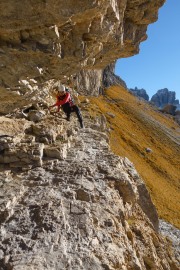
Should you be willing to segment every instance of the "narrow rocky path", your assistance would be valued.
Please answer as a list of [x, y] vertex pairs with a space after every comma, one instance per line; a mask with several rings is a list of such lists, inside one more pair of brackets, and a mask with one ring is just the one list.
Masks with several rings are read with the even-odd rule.
[[[79, 129], [75, 119], [69, 124], [55, 117], [56, 128], [47, 130], [39, 123], [33, 124], [28, 133], [21, 134], [19, 139], [9, 139], [1, 138], [1, 147], [4, 148], [2, 158], [5, 168], [1, 168], [0, 179], [1, 188], [0, 237], [0, 270], [7, 270], [58, 270], [67, 269], [71, 270], [100, 269], [136, 269], [143, 270], [153, 267], [157, 269], [178, 269], [167, 249], [167, 243], [157, 234], [158, 224], [157, 213], [144, 184], [140, 178], [133, 165], [127, 158], [121, 158], [111, 153], [109, 149], [108, 138], [106, 134], [99, 130], [104, 127], [96, 125], [85, 117], [85, 129]], [[23, 161], [27, 160], [27, 167], [19, 167], [21, 163], [11, 159], [7, 160], [10, 150], [8, 146], [14, 146], [13, 154], [20, 158], [19, 151], [22, 155], [22, 149], [26, 149], [29, 156], [23, 157]], [[46, 123], [50, 120], [52, 116], [47, 116]]]

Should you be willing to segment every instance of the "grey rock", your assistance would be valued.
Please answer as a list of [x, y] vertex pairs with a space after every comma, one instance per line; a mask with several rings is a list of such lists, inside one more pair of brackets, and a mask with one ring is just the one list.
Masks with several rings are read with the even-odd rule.
[[170, 91], [166, 88], [158, 90], [156, 94], [152, 96], [151, 101], [151, 102], [157, 106], [157, 107], [162, 109], [165, 105], [169, 104], [173, 105], [177, 105], [179, 104], [179, 100], [176, 100], [176, 93], [174, 91]]
[[32, 110], [28, 113], [27, 117], [30, 121], [37, 122], [41, 121], [45, 115], [45, 112], [41, 111], [38, 111]]
[[119, 76], [115, 75], [115, 62], [110, 64], [104, 69], [103, 73], [103, 77], [102, 78], [103, 82], [102, 86], [105, 88], [107, 88], [114, 85], [115, 86], [119, 85], [125, 87], [123, 88], [127, 88], [125, 81], [122, 80]]
[[171, 224], [161, 219], [160, 220], [160, 233], [164, 236], [168, 238], [172, 243], [175, 254], [175, 256], [180, 266], [180, 230], [175, 227]]
[[[1, 252], [0, 262], [3, 268], [11, 267], [17, 270], [22, 269], [63, 269], [118, 269], [145, 269], [145, 265], [151, 265], [155, 269], [162, 269], [164, 264], [170, 270], [176, 269], [175, 259], [169, 255], [167, 244], [156, 231], [158, 227], [158, 216], [145, 185], [132, 164], [128, 159], [116, 156], [109, 151], [108, 139], [105, 133], [90, 128], [86, 128], [71, 135], [71, 142], [68, 147], [65, 141], [66, 155], [62, 160], [57, 160], [57, 149], [60, 149], [59, 141], [55, 141], [52, 145], [45, 146], [33, 140], [22, 143], [18, 139], [13, 150], [22, 160], [18, 163], [23, 169], [19, 172], [13, 173], [11, 170], [0, 172], [0, 220], [1, 224], [0, 233], [0, 247]], [[45, 160], [43, 155], [45, 148], [50, 153]], [[16, 162], [12, 162], [10, 168], [18, 168]], [[126, 260], [124, 254], [128, 254], [128, 260]], [[26, 158], [28, 159], [27, 164], [23, 164]]]
[[130, 88], [129, 91], [134, 95], [138, 97], [142, 98], [147, 101], [149, 101], [149, 97], [145, 89], [138, 89], [136, 86], [135, 89]]
[[106, 113], [113, 118], [115, 118], [115, 115], [113, 113], [109, 112]]
[[153, 152], [151, 148], [148, 147], [145, 149], [147, 153], [152, 153]]
[[67, 154], [67, 145], [65, 144], [60, 147], [46, 147], [44, 150], [44, 156], [51, 158], [63, 159], [66, 158]]

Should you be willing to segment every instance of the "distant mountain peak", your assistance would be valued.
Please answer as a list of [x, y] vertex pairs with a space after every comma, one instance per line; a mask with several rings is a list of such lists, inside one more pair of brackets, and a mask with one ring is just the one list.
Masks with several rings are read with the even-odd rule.
[[180, 100], [176, 99], [176, 95], [175, 91], [171, 91], [166, 88], [162, 89], [159, 89], [156, 94], [153, 95], [151, 99], [151, 102], [157, 106], [158, 108], [162, 108], [168, 104], [174, 105], [176, 105], [174, 106], [179, 105], [179, 101]]
[[134, 89], [130, 88], [129, 91], [134, 95], [142, 98], [148, 101], [149, 101], [149, 97], [145, 89], [141, 88], [143, 89], [138, 89], [136, 86]]

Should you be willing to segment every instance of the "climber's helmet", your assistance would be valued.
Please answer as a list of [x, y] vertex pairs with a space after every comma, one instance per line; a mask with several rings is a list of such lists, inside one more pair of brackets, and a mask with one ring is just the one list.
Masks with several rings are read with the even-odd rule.
[[60, 94], [61, 96], [65, 94], [66, 90], [65, 91], [65, 86], [63, 85], [59, 85], [61, 86], [57, 86], [55, 90], [59, 96]]

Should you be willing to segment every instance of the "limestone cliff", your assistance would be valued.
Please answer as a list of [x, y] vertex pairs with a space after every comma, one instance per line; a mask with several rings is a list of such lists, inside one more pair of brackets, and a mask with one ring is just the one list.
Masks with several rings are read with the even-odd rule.
[[[62, 117], [54, 116], [41, 107], [41, 117], [33, 121], [28, 120], [17, 112], [8, 117], [1, 117], [0, 152], [1, 171], [0, 176], [1, 183], [0, 234], [0, 270], [7, 270], [34, 270], [91, 269], [98, 270], [102, 269], [144, 270], [148, 269], [173, 270], [178, 269], [169, 246], [169, 243], [158, 234], [158, 216], [145, 185], [132, 164], [127, 158], [121, 158], [111, 153], [109, 149], [105, 118], [90, 119], [84, 108], [85, 129], [78, 129], [75, 117], [68, 125]], [[34, 109], [30, 112], [38, 113], [40, 111]]]
[[75, 1], [69, 0], [32, 0], [16, 1], [12, 0], [6, 1], [2, 0], [0, 4], [0, 52], [1, 62], [0, 85], [6, 88], [12, 88], [17, 86], [21, 80], [29, 78], [36, 80], [39, 85], [43, 82], [53, 78], [67, 81], [68, 77], [79, 72], [84, 69], [104, 69], [108, 64], [112, 63], [118, 58], [131, 56], [138, 53], [139, 49], [139, 43], [147, 38], [146, 33], [147, 25], [157, 20], [158, 9], [163, 4], [165, 0], [148, 1], [146, 0], [94, 0]]
[[104, 93], [104, 89], [105, 89], [113, 85], [121, 85], [126, 88], [127, 88], [126, 84], [119, 76], [115, 75], [114, 71], [115, 69], [115, 63], [110, 63], [105, 69], [101, 70], [102, 69], [96, 70], [98, 69], [92, 70], [83, 70], [79, 72], [75, 77], [74, 75], [74, 79], [71, 79], [72, 84], [77, 91], [81, 94], [88, 95], [98, 96]]
[[70, 269], [143, 270], [155, 269], [178, 270], [169, 242], [158, 233], [159, 222], [157, 212], [143, 181], [129, 160], [115, 155], [109, 150], [108, 135], [109, 130], [106, 126], [106, 120], [104, 116], [92, 118], [87, 111], [88, 101], [80, 103], [85, 123], [85, 129], [79, 129], [76, 118], [72, 117], [72, 121], [67, 123], [63, 114], [55, 115], [48, 112], [47, 107], [53, 101], [50, 91], [51, 87], [59, 81], [78, 87], [81, 94], [97, 95], [101, 90], [102, 75], [104, 68], [118, 58], [131, 56], [138, 53], [139, 43], [146, 39], [147, 25], [157, 20], [157, 13], [164, 0], [151, 1], [141, 0], [98, 0], [70, 1], [55, 0], [7, 1], [2, 0], [0, 4], [0, 55], [1, 59], [0, 74], [0, 188], [0, 270], [55, 270]]
[[106, 89], [107, 88], [114, 85], [114, 86], [116, 85], [120, 85], [124, 87], [125, 88], [127, 88], [125, 81], [122, 80], [119, 76], [115, 75], [115, 63], [108, 65], [103, 71], [103, 85]]

